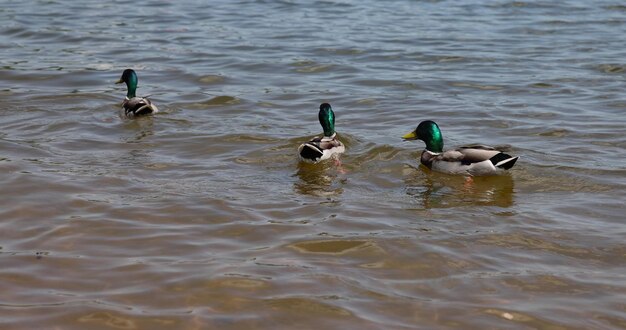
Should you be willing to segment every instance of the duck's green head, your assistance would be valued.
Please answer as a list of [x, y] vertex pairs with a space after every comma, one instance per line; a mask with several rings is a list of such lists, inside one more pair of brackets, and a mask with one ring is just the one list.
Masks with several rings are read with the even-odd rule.
[[127, 96], [129, 99], [135, 97], [136, 90], [138, 82], [138, 78], [134, 70], [130, 69], [126, 69], [123, 73], [119, 80], [115, 83], [117, 84], [122, 83], [126, 83], [127, 87]]
[[324, 135], [329, 137], [331, 136], [336, 132], [334, 127], [335, 123], [335, 116], [330, 104], [326, 103], [320, 104], [320, 109], [318, 117], [321, 125], [324, 131]]
[[443, 140], [441, 132], [437, 124], [433, 121], [427, 120], [420, 123], [415, 130], [401, 137], [406, 140], [416, 140], [418, 139], [424, 141], [426, 144], [426, 149], [433, 152], [443, 152]]

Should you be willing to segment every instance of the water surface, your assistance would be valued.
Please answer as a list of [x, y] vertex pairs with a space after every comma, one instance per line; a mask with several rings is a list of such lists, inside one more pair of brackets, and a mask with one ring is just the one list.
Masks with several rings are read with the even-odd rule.
[[[626, 257], [624, 215], [626, 163], [625, 113], [626, 67], [626, 7], [618, 1], [415, 1], [112, 1], [0, 1], [0, 184], [0, 328], [7, 329], [402, 329], [425, 328], [496, 329], [626, 329]], [[417, 165], [423, 144], [399, 139], [425, 118], [439, 122], [447, 147], [470, 143], [494, 144], [522, 158], [508, 175], [472, 180], [433, 173]], [[340, 168], [331, 163], [314, 166], [298, 163], [295, 152], [300, 143], [321, 132], [316, 112], [321, 102], [330, 102], [336, 112], [339, 137], [348, 146]], [[155, 116], [131, 121], [119, 118], [117, 112], [126, 89], [114, 83], [128, 66], [138, 71], [140, 95], [150, 95], [162, 111]]]

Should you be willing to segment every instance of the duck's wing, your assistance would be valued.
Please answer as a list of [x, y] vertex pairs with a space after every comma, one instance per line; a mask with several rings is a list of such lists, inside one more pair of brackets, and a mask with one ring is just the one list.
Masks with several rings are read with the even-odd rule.
[[500, 152], [491, 147], [487, 146], [482, 146], [474, 145], [472, 146], [465, 146], [457, 149], [449, 150], [443, 152], [435, 156], [433, 160], [435, 161], [452, 162], [457, 162], [466, 165], [477, 163], [490, 159], [496, 155], [500, 153]]
[[448, 153], [450, 153], [450, 157], [465, 164], [470, 164], [482, 162], [488, 160], [497, 155], [502, 153], [492, 147], [483, 145], [470, 145], [468, 146], [464, 146], [454, 150], [449, 151], [444, 153], [444, 157]]
[[469, 145], [464, 145], [460, 147], [456, 148], [459, 149], [470, 149], [489, 150], [498, 150], [494, 148], [494, 147], [481, 144], [467, 144]]
[[441, 160], [453, 162], [459, 162], [463, 165], [470, 165], [487, 161], [491, 162], [493, 166], [505, 169], [510, 169], [515, 163], [519, 157], [514, 157], [489, 146], [481, 145], [471, 145], [467, 146], [464, 146], [454, 150], [450, 150], [440, 154]]
[[323, 155], [324, 151], [320, 146], [321, 137], [315, 137], [309, 141], [300, 145], [298, 149], [298, 153], [301, 159], [310, 162], [316, 162], [320, 160]]
[[125, 99], [122, 105], [125, 112], [125, 115], [129, 117], [138, 116], [155, 113], [158, 112], [158, 108], [147, 98], [143, 97], [136, 97], [129, 99]]
[[304, 144], [313, 146], [323, 152], [325, 150], [330, 150], [334, 148], [338, 148], [343, 147], [343, 145], [340, 141], [333, 137], [334, 138], [324, 137], [316, 137]]
[[343, 144], [338, 140], [334, 138], [331, 139], [327, 138], [323, 138], [318, 141], [320, 142], [315, 142], [321, 150], [330, 150], [334, 148], [338, 148], [343, 147]]
[[306, 161], [315, 162], [325, 159], [329, 158], [332, 154], [336, 153], [340, 153], [344, 152], [345, 148], [343, 144], [333, 136], [334, 137], [316, 137], [305, 143], [301, 145], [298, 149], [299, 154], [300, 158]]

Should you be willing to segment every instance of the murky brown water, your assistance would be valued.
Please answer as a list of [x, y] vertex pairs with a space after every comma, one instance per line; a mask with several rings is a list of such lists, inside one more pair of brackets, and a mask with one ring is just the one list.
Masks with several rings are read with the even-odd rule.
[[[0, 329], [360, 329], [458, 328], [462, 329], [626, 329], [625, 189], [626, 181], [626, 61], [626, 7], [618, 1], [567, 1], [556, 4], [539, 1], [280, 1], [138, 1], [134, 2], [0, 1], [0, 171]], [[509, 175], [473, 180], [431, 173], [417, 166], [422, 143], [402, 142], [400, 137], [426, 118], [440, 123], [447, 147], [477, 142], [505, 147], [522, 158]], [[347, 146], [341, 170], [331, 163], [314, 166], [298, 163], [295, 152], [301, 142], [320, 132], [316, 110], [321, 102], [330, 102], [335, 110], [340, 138]], [[139, 94], [150, 95], [162, 111], [154, 117], [122, 121], [116, 114], [126, 89], [113, 83], [127, 66], [139, 72]]]

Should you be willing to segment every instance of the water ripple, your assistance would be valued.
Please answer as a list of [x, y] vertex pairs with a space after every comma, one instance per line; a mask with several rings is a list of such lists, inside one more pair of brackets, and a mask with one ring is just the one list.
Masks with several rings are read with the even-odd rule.
[[[623, 212], [625, 163], [623, 57], [624, 6], [614, 2], [468, 1], [213, 1], [72, 2], [61, 0], [31, 3], [2, 1], [0, 16], [1, 75], [0, 190], [0, 261], [0, 313], [4, 327], [14, 329], [59, 328], [66, 329], [335, 328], [348, 329], [381, 328], [616, 328], [624, 327]], [[418, 164], [423, 142], [402, 142], [400, 137], [428, 118], [440, 124], [447, 148], [475, 142], [501, 147], [522, 158], [508, 175], [470, 180], [432, 172]], [[348, 147], [340, 163], [302, 164], [296, 160], [297, 145], [322, 132], [317, 116], [322, 101], [334, 105], [338, 137]], [[118, 110], [127, 90], [114, 83], [128, 66], [139, 72], [139, 95], [150, 95], [162, 111], [155, 116], [133, 120], [119, 119]]]

